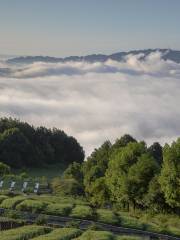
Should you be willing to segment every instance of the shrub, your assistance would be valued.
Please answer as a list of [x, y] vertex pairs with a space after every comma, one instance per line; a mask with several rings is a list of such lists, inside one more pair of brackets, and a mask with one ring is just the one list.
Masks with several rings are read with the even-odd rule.
[[25, 226], [9, 230], [5, 231], [1, 231], [0, 234], [0, 239], [3, 240], [25, 240], [32, 239], [34, 237], [45, 234], [46, 233], [48, 233], [52, 230], [49, 228], [42, 227], [40, 226], [31, 225], [29, 226]]
[[95, 231], [89, 230], [85, 232], [78, 238], [75, 240], [113, 240], [117, 239], [114, 237], [116, 236], [111, 233], [106, 231]]
[[46, 240], [44, 239], [51, 240], [70, 240], [75, 238], [79, 236], [80, 236], [81, 232], [81, 230], [73, 228], [63, 228], [59, 229], [56, 229], [50, 233], [42, 236], [36, 237], [38, 238], [33, 238], [33, 240]]
[[69, 215], [73, 207], [73, 205], [71, 204], [49, 204], [45, 210], [45, 213], [52, 215], [67, 216]]
[[4, 195], [0, 195], [0, 205], [5, 199], [9, 198], [8, 197]]
[[96, 211], [97, 215], [97, 219], [100, 223], [101, 222], [112, 224], [116, 224], [120, 222], [120, 220], [113, 212], [113, 211], [106, 209], [99, 209]]
[[43, 209], [44, 211], [47, 205], [48, 204], [42, 201], [34, 200], [26, 200], [22, 202], [16, 206], [16, 209], [22, 211], [29, 211], [35, 213], [39, 213], [43, 211]]
[[87, 206], [84, 206], [78, 205], [71, 211], [73, 212], [69, 215], [72, 217], [86, 219], [92, 219], [94, 214], [93, 215], [93, 211], [91, 207]]
[[9, 198], [5, 199], [1, 204], [1, 206], [2, 208], [13, 209], [15, 208], [17, 204], [21, 203], [22, 201], [26, 199], [27, 198], [20, 196], [16, 196], [18, 197]]
[[78, 196], [83, 194], [83, 192], [82, 185], [78, 183], [79, 182], [74, 179], [68, 179], [54, 178], [51, 183], [51, 185], [53, 192], [57, 194], [57, 193], [63, 195], [67, 195]]

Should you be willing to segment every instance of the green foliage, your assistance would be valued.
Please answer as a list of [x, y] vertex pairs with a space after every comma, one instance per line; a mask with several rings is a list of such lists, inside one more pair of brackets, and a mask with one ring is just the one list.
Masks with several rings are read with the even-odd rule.
[[107, 231], [97, 231], [89, 230], [85, 232], [76, 240], [113, 240], [117, 239], [114, 237], [116, 236], [111, 233]]
[[3, 176], [7, 174], [10, 174], [11, 171], [9, 166], [1, 162], [0, 163], [0, 176]]
[[56, 129], [49, 129], [42, 127], [35, 128], [27, 123], [21, 122], [15, 119], [9, 118], [2, 118], [0, 121], [0, 160], [4, 163], [14, 168], [30, 167], [34, 167], [41, 166], [47, 164], [55, 164], [59, 163], [63, 164], [67, 167], [70, 163], [75, 162], [83, 163], [84, 157], [84, 151], [75, 138], [67, 136], [63, 131]]
[[40, 235], [42, 235], [51, 231], [51, 230], [52, 229], [39, 226], [31, 225], [30, 226], [26, 226], [20, 227], [16, 229], [16, 228], [11, 230], [3, 231], [0, 232], [0, 239], [3, 240], [28, 240]]
[[0, 206], [2, 208], [10, 209], [14, 209], [16, 206], [17, 205], [26, 199], [25, 197], [21, 196], [16, 196], [18, 197], [8, 198], [2, 201], [1, 205]]
[[82, 165], [80, 163], [74, 162], [73, 163], [68, 166], [68, 167], [64, 172], [63, 177], [66, 179], [75, 179], [76, 181], [83, 182], [83, 176]]
[[82, 195], [83, 193], [83, 191], [81, 183], [80, 183], [74, 179], [64, 179], [57, 177], [52, 180], [51, 185], [53, 192], [53, 193], [57, 194], [66, 195], [70, 195], [75, 196]]
[[77, 237], [81, 234], [81, 230], [73, 228], [62, 228], [60, 229], [56, 229], [51, 232], [48, 234], [42, 236], [36, 237], [38, 238], [33, 238], [33, 240], [69, 240], [73, 239]]
[[163, 150], [163, 162], [162, 169], [160, 177], [160, 182], [162, 190], [165, 196], [166, 201], [171, 207], [178, 208], [180, 209], [180, 139], [178, 139], [177, 142], [173, 142], [171, 146], [167, 145], [166, 144]]
[[120, 223], [120, 219], [119, 218], [112, 210], [104, 209], [97, 209], [96, 213], [97, 215], [97, 221], [110, 224], [116, 224]]
[[73, 207], [73, 205], [71, 204], [61, 204], [51, 203], [53, 204], [49, 204], [45, 210], [45, 213], [48, 214], [52, 215], [67, 216], [69, 215]]
[[79, 205], [75, 206], [75, 209], [74, 207], [70, 215], [70, 216], [76, 218], [88, 219], [92, 219], [94, 215], [92, 208], [88, 206], [84, 206]]
[[6, 198], [7, 200], [8, 196], [2, 195], [0, 195], [0, 205]]
[[[131, 195], [130, 182], [128, 177], [129, 173], [131, 167], [137, 163], [140, 156], [146, 152], [146, 147], [144, 143], [131, 142], [126, 146], [122, 148], [121, 148], [112, 154], [106, 174], [106, 180], [111, 196], [112, 201], [119, 202], [128, 203], [132, 203], [130, 202], [135, 201]], [[143, 174], [142, 172], [141, 175]]]
[[47, 224], [47, 220], [48, 220], [46, 216], [39, 214], [41, 215], [37, 215], [39, 216], [35, 219], [35, 223], [38, 225], [42, 225]]
[[29, 211], [35, 213], [40, 213], [44, 211], [47, 206], [47, 203], [42, 201], [34, 200], [27, 200], [29, 199], [25, 200], [16, 206], [16, 210], [25, 211]]
[[105, 177], [101, 177], [97, 179], [93, 182], [93, 183], [88, 186], [90, 187], [85, 189], [88, 190], [89, 195], [88, 195], [90, 203], [94, 206], [105, 206], [109, 201], [109, 192], [106, 183]]

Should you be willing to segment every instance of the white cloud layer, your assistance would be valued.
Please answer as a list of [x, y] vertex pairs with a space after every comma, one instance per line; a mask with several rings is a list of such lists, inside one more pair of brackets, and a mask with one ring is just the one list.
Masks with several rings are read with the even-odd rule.
[[35, 125], [44, 125], [50, 127], [54, 126], [63, 129], [69, 134], [75, 136], [85, 149], [88, 156], [94, 147], [98, 146], [107, 139], [114, 140], [124, 134], [128, 133], [139, 139], [144, 139], [149, 143], [156, 141], [164, 142], [173, 140], [180, 135], [180, 110], [179, 106], [180, 98], [180, 64], [170, 61], [163, 61], [159, 52], [154, 52], [142, 60], [142, 55], [130, 55], [122, 62], [118, 62], [110, 60], [104, 63], [69, 62], [65, 63], [36, 63], [27, 65], [19, 66], [6, 65], [4, 62], [0, 62], [0, 116], [9, 116], [16, 117], [29, 122]]

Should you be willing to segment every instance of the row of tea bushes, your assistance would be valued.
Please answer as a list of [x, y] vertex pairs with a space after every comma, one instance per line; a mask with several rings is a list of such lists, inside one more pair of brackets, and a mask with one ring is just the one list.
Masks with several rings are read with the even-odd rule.
[[31, 225], [27, 226], [21, 227], [14, 229], [0, 232], [0, 239], [3, 240], [55, 240], [72, 240], [70, 239], [79, 240], [139, 240], [142, 239], [138, 237], [124, 236], [118, 236], [107, 231], [98, 231], [88, 230], [84, 232], [76, 228], [59, 228], [52, 230], [53, 229], [34, 225]]
[[17, 205], [26, 199], [24, 196], [18, 196], [11, 198], [7, 198], [3, 199], [0, 206], [2, 207], [0, 208], [11, 209], [15, 209]]
[[98, 231], [91, 230], [84, 232], [81, 236], [73, 240], [144, 240], [140, 237], [130, 236], [118, 236], [107, 231]]
[[50, 228], [44, 227], [33, 225], [28, 225], [30, 226], [25, 226], [9, 230], [4, 231], [0, 231], [0, 239], [3, 240], [28, 240], [40, 235], [43, 235], [50, 232], [51, 230]]
[[79, 237], [82, 233], [82, 231], [78, 229], [72, 228], [59, 228], [61, 229], [56, 229], [51, 232], [49, 234], [43, 235], [32, 239], [35, 240], [69, 240]]
[[36, 199], [29, 198], [22, 196], [18, 196], [9, 198], [0, 195], [0, 200], [2, 196], [2, 201], [0, 205], [1, 208], [10, 209], [15, 209], [19, 211], [23, 211], [35, 213], [42, 213], [50, 215], [64, 216], [68, 216], [74, 218], [84, 219], [95, 220], [101, 222], [112, 224], [118, 224], [119, 222], [119, 218], [113, 211], [105, 209], [96, 209], [96, 210], [87, 205], [77, 205], [73, 203], [53, 203], [46, 200], [46, 201], [41, 200], [41, 196], [38, 201], [36, 197]]

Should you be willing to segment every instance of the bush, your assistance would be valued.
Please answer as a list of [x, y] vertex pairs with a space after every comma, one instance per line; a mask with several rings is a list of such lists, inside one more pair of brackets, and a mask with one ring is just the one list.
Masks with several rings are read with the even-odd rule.
[[21, 203], [22, 201], [26, 199], [27, 198], [20, 196], [16, 196], [18, 197], [9, 198], [5, 199], [1, 204], [0, 206], [3, 208], [9, 209], [13, 209], [15, 208], [17, 204]]
[[57, 177], [52, 180], [51, 185], [52, 189], [55, 194], [67, 195], [78, 196], [83, 194], [83, 192], [82, 185], [78, 183], [79, 182], [74, 179], [62, 179]]
[[16, 206], [16, 210], [25, 211], [29, 211], [35, 213], [40, 213], [44, 211], [47, 206], [47, 203], [43, 202], [44, 201], [30, 200], [26, 200], [22, 202]]
[[49, 204], [45, 210], [45, 213], [52, 215], [67, 216], [69, 215], [73, 207], [73, 205], [71, 204]]
[[6, 199], [8, 199], [8, 197], [4, 195], [0, 195], [0, 204]]
[[51, 232], [51, 233], [41, 236], [37, 237], [38, 238], [33, 238], [33, 240], [46, 240], [44, 239], [51, 240], [70, 240], [75, 238], [79, 236], [80, 236], [81, 232], [81, 230], [73, 228], [62, 228], [60, 229], [56, 229]]
[[89, 230], [85, 232], [76, 240], [114, 240], [116, 239], [114, 234], [111, 233], [106, 231], [95, 231]]
[[97, 213], [97, 219], [100, 223], [101, 222], [112, 224], [116, 224], [120, 222], [120, 220], [113, 212], [113, 211], [105, 209], [99, 209], [95, 212]]
[[93, 212], [92, 208], [88, 206], [84, 206], [78, 205], [71, 211], [73, 212], [69, 215], [72, 217], [86, 219], [92, 219], [94, 215]]
[[31, 225], [29, 226], [25, 226], [9, 230], [5, 231], [1, 231], [0, 234], [0, 239], [3, 240], [25, 240], [32, 239], [34, 237], [45, 234], [46, 233], [48, 233], [52, 230], [49, 228], [42, 227], [40, 226]]

